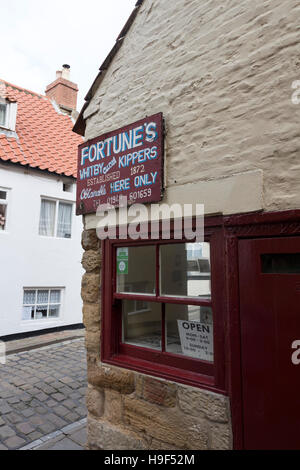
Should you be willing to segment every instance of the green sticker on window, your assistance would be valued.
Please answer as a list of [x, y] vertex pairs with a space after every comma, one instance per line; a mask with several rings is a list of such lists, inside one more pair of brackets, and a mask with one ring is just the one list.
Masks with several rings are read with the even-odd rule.
[[128, 274], [128, 248], [118, 248], [117, 251], [117, 274]]

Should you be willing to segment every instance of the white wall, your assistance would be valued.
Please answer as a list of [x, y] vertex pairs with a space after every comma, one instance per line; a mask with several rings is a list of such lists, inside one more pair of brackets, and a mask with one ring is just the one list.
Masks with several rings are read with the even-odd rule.
[[[81, 258], [82, 254], [81, 241], [82, 222], [81, 217], [76, 217], [74, 203], [72, 222], [72, 239], [66, 239], [39, 236], [39, 223], [41, 200], [41, 195], [65, 201], [75, 202], [75, 183], [73, 193], [63, 191], [62, 178], [39, 171], [25, 169], [16, 165], [5, 166], [0, 164], [0, 187], [10, 188], [7, 215], [7, 226], [5, 231], [0, 231], [0, 336], [73, 324], [82, 323], [82, 304], [80, 294], [81, 279], [83, 272], [81, 265]], [[22, 321], [23, 287], [59, 287], [64, 288], [60, 315], [59, 319], [49, 319]]]

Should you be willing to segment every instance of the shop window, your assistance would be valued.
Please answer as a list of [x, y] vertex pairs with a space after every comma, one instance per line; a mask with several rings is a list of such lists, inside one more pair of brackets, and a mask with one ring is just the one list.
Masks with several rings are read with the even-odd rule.
[[[155, 246], [141, 246], [139, 247], [126, 247], [117, 249], [117, 292], [122, 293], [151, 294], [155, 294]], [[128, 260], [139, 259], [144, 259], [147, 264], [145, 266], [147, 274], [141, 279], [143, 275], [139, 269], [128, 269]], [[124, 265], [124, 271], [121, 270]]]
[[23, 301], [22, 320], [31, 320], [54, 319], [60, 317], [61, 301], [62, 292], [61, 289], [24, 289], [23, 296]]
[[59, 201], [55, 201], [46, 199], [41, 199], [41, 205], [39, 227], [39, 234], [43, 236], [62, 238], [71, 238], [72, 215], [73, 205], [72, 203], [67, 203]]
[[[164, 377], [169, 377], [189, 383], [200, 382], [221, 388], [221, 380], [223, 365], [220, 356], [220, 346], [223, 341], [224, 326], [222, 322], [223, 257], [221, 236], [217, 231], [201, 243], [193, 243], [175, 240], [144, 241], [139, 243], [106, 241], [103, 285], [104, 309], [103, 360], [129, 368], [140, 370]], [[109, 283], [110, 274], [114, 283]], [[111, 296], [107, 291], [112, 288]]]
[[7, 228], [7, 219], [8, 201], [8, 190], [2, 189], [0, 187], [0, 231], [5, 231]]

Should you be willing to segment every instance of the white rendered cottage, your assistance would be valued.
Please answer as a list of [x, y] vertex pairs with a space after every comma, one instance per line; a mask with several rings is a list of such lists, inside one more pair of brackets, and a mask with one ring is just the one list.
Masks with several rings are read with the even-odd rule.
[[82, 224], [80, 218], [75, 217], [75, 195], [77, 147], [83, 140], [72, 132], [73, 121], [72, 115], [76, 108], [77, 86], [68, 79], [69, 66], [64, 66], [63, 71], [57, 73], [57, 80], [47, 87], [46, 97], [0, 80], [0, 293], [0, 337], [35, 331], [81, 324], [82, 320], [80, 290], [82, 272], [80, 263], [82, 254], [80, 243]]

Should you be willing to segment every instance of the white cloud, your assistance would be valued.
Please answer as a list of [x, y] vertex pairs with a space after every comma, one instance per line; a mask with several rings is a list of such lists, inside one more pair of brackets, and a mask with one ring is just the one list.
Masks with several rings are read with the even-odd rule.
[[0, 37], [1, 51], [0, 78], [36, 92], [43, 93], [47, 85], [55, 79], [55, 72], [65, 63], [71, 64], [71, 79], [79, 85], [79, 109], [83, 103], [83, 99], [97, 74], [99, 67], [110, 50], [122, 28], [134, 7], [136, 0], [12, 0], [6, 2], [0, 0], [0, 18], [6, 21], [1, 20]]

